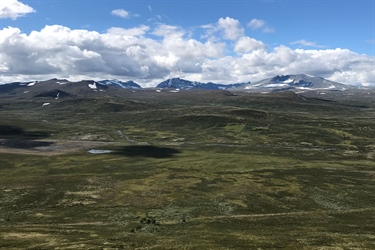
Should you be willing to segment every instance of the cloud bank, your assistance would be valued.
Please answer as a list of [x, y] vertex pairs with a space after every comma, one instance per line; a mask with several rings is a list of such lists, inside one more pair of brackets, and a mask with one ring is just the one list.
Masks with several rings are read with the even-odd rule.
[[[16, 27], [7, 27], [0, 30], [0, 82], [43, 80], [50, 78], [64, 78], [72, 80], [91, 79], [109, 79], [134, 80], [144, 86], [154, 86], [161, 81], [173, 77], [182, 77], [190, 80], [206, 82], [211, 81], [219, 83], [252, 82], [276, 75], [304, 73], [323, 77], [346, 84], [352, 84], [375, 85], [374, 57], [358, 54], [349, 50], [340, 48], [308, 50], [304, 49], [292, 49], [286, 45], [282, 45], [271, 48], [261, 41], [245, 35], [245, 30], [238, 20], [227, 17], [219, 19], [216, 23], [201, 26], [206, 35], [201, 39], [192, 39], [191, 30], [186, 30], [181, 27], [168, 25], [160, 23], [153, 27], [143, 25], [128, 29], [113, 27], [102, 33], [81, 29], [72, 29], [59, 25], [45, 26], [43, 29], [26, 34]], [[260, 22], [257, 27], [265, 27]]]

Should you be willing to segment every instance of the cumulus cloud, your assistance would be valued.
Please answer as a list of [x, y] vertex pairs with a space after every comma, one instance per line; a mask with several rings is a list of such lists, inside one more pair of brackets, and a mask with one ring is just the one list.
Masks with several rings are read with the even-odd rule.
[[253, 38], [247, 37], [241, 37], [237, 42], [235, 45], [234, 50], [237, 53], [247, 53], [254, 50], [261, 49], [265, 49], [266, 47], [264, 43]]
[[230, 18], [222, 18], [216, 23], [208, 25], [204, 28], [213, 32], [217, 39], [193, 39], [190, 33], [181, 27], [163, 24], [159, 24], [153, 27], [143, 25], [128, 29], [113, 27], [102, 33], [94, 31], [72, 29], [59, 25], [45, 26], [43, 29], [26, 34], [17, 28], [9, 27], [0, 30], [0, 82], [43, 80], [50, 78], [67, 78], [71, 80], [116, 78], [126, 80], [134, 80], [145, 86], [151, 86], [167, 78], [179, 76], [187, 79], [206, 82], [212, 81], [220, 83], [251, 82], [281, 74], [289, 74], [306, 73], [323, 77], [347, 84], [362, 84], [371, 85], [375, 84], [374, 56], [361, 55], [346, 49], [293, 49], [285, 45], [269, 48], [263, 42], [251, 37], [246, 36], [241, 26], [237, 20]]
[[5, 19], [10, 18], [14, 20], [25, 15], [36, 11], [31, 7], [19, 1], [15, 0], [1, 0], [0, 3], [0, 19]]
[[244, 30], [241, 26], [240, 22], [238, 20], [228, 17], [224, 18], [220, 18], [218, 22], [218, 26], [224, 33], [224, 37], [227, 39], [232, 40], [236, 40], [243, 36], [244, 34]]
[[112, 10], [111, 14], [122, 18], [128, 18], [129, 16], [129, 12], [123, 9], [115, 9], [117, 10]]
[[246, 25], [249, 27], [256, 30], [256, 29], [260, 29], [265, 33], [273, 33], [275, 30], [267, 25], [266, 22], [266, 21], [259, 19], [253, 19]]
[[[232, 40], [234, 41], [244, 36], [244, 30], [239, 21], [235, 19], [228, 17], [224, 18], [220, 18], [217, 23], [203, 25], [200, 27], [206, 30], [206, 34], [201, 37], [205, 38], [209, 38], [211, 40], [217, 40], [221, 38], [228, 40]], [[220, 38], [216, 37], [220, 35]]]

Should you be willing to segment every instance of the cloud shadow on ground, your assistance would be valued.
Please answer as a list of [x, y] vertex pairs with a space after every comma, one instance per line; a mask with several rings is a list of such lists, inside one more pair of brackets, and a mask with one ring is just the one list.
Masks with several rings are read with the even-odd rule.
[[7, 148], [22, 149], [30, 149], [38, 147], [46, 147], [50, 146], [55, 143], [54, 142], [48, 141], [44, 141], [26, 140], [16, 140], [9, 139], [5, 140], [0, 140], [0, 146], [2, 146]]
[[49, 137], [49, 134], [41, 131], [26, 131], [23, 129], [17, 126], [1, 125], [0, 126], [0, 136], [4, 138], [19, 139], [24, 139], [28, 140], [45, 138]]
[[126, 146], [120, 147], [114, 150], [113, 154], [123, 155], [129, 157], [139, 157], [160, 158], [170, 158], [176, 156], [174, 155], [182, 152], [178, 150], [177, 149], [165, 147], [161, 147], [149, 145], [135, 145], [133, 146]]
[[12, 148], [17, 149], [30, 149], [38, 147], [46, 147], [51, 146], [55, 142], [44, 141], [40, 141], [40, 139], [50, 137], [48, 133], [40, 131], [26, 131], [22, 128], [17, 126], [4, 125], [0, 125], [0, 147]]

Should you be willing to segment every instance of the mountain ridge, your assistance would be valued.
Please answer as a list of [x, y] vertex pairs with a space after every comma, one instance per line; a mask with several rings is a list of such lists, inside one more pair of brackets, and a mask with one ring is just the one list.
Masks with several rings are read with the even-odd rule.
[[[318, 90], [344, 90], [358, 88], [355, 86], [347, 85], [329, 80], [324, 78], [310, 75], [306, 74], [292, 74], [290, 75], [278, 75], [270, 78], [264, 79], [260, 81], [243, 86], [242, 90], [247, 91], [284, 91], [295, 91]], [[241, 91], [241, 88], [237, 89]]]
[[129, 89], [141, 89], [142, 87], [140, 85], [133, 81], [126, 81], [126, 82], [115, 79], [111, 80], [103, 80], [97, 81], [99, 84], [108, 86], [112, 86], [124, 88]]
[[204, 83], [182, 79], [177, 77], [178, 78], [171, 78], [164, 81], [160, 83], [155, 87], [158, 88], [171, 88], [183, 90], [196, 89], [217, 90], [224, 90], [236, 87], [239, 87], [246, 84], [246, 83], [223, 84], [211, 83], [213, 82]]

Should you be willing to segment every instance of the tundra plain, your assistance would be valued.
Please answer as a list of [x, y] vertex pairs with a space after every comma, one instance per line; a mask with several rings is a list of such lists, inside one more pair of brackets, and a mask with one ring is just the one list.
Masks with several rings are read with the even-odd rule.
[[31, 98], [20, 95], [3, 94], [0, 99], [0, 249], [307, 249], [375, 249], [375, 92], [368, 90], [342, 91], [327, 91], [324, 95], [314, 91], [297, 94], [292, 92], [256, 93], [194, 90], [177, 92], [146, 90], [122, 90], [115, 95], [67, 96], [59, 99], [46, 95]]

